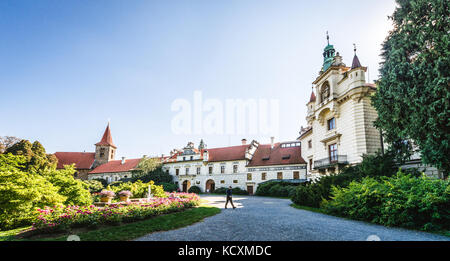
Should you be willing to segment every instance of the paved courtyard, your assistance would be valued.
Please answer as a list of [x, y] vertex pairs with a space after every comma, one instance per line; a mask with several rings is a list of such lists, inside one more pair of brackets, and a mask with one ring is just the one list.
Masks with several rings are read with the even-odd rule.
[[450, 240], [448, 237], [427, 233], [394, 228], [389, 228], [357, 221], [353, 221], [303, 210], [296, 209], [289, 206], [292, 202], [288, 199], [282, 199], [259, 197], [234, 196], [234, 201], [237, 209], [224, 209], [225, 196], [202, 196], [202, 198], [208, 200], [209, 204], [221, 208], [222, 212], [203, 221], [184, 228], [170, 231], [153, 233], [137, 239], [141, 241], [338, 241], [342, 240], [349, 241], [365, 241], [368, 237], [375, 235], [383, 241], [411, 241]]

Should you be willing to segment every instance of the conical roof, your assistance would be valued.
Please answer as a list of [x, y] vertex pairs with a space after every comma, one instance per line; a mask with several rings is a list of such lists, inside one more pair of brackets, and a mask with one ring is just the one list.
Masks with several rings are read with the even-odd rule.
[[359, 59], [355, 53], [355, 56], [354, 56], [351, 69], [353, 69], [357, 68], [362, 67], [360, 62]]
[[99, 142], [94, 145], [100, 145], [111, 146], [115, 148], [117, 148], [116, 147], [113, 142], [112, 139], [109, 123], [108, 124], [106, 128], [103, 136], [100, 142]]
[[316, 101], [316, 97], [314, 93], [314, 91], [312, 91], [310, 98], [310, 99], [309, 103], [314, 102]]

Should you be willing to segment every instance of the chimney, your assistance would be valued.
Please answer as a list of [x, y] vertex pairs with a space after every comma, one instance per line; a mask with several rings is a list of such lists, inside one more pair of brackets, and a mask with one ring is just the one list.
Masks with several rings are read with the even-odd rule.
[[274, 137], [271, 137], [271, 149], [275, 148], [274, 147]]
[[122, 165], [125, 164], [125, 160], [126, 162], [125, 157], [122, 157], [121, 165], [122, 163]]
[[240, 141], [242, 141], [242, 145], [246, 145], [247, 144], [247, 140], [245, 138]]

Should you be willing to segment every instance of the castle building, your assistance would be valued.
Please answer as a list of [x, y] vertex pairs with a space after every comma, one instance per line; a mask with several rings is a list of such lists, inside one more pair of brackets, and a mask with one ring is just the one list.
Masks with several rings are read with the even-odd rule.
[[306, 182], [306, 164], [301, 155], [300, 142], [274, 143], [272, 138], [272, 144], [261, 145], [256, 141], [252, 141], [249, 145], [244, 138], [241, 145], [235, 146], [208, 149], [205, 147], [194, 148], [194, 144], [191, 142], [181, 150], [172, 152], [169, 158], [164, 161], [163, 165], [163, 169], [173, 176], [181, 191], [188, 191], [191, 186], [197, 186], [204, 192], [213, 192], [216, 188], [223, 187], [237, 187], [248, 191], [250, 195], [256, 191], [258, 184], [271, 180], [295, 180], [300, 183], [303, 177]]
[[110, 127], [108, 123], [102, 138], [99, 142], [95, 144], [95, 152], [57, 152], [54, 154], [58, 160], [57, 169], [63, 169], [65, 165], [70, 165], [75, 164], [76, 174], [75, 172], [75, 177], [83, 180], [101, 179], [105, 179], [108, 183], [119, 180], [123, 178], [128, 178], [132, 176], [132, 172], [137, 166], [142, 159], [125, 159], [124, 157], [120, 160], [115, 160], [115, 157], [117, 148], [114, 144], [112, 138]]
[[372, 125], [377, 116], [376, 110], [372, 107], [370, 98], [376, 90], [376, 85], [365, 82], [367, 67], [362, 66], [356, 53], [356, 47], [351, 67], [345, 66], [338, 51], [336, 54], [334, 46], [329, 44], [329, 37], [323, 54], [324, 60], [323, 65], [318, 77], [313, 81], [313, 89], [307, 107], [307, 119], [308, 127], [301, 129], [299, 140], [302, 144], [302, 155], [306, 160], [308, 168], [308, 173], [311, 177], [315, 178], [332, 173], [336, 173], [345, 165], [358, 163], [362, 161], [362, 155], [375, 153], [383, 147], [379, 131]]

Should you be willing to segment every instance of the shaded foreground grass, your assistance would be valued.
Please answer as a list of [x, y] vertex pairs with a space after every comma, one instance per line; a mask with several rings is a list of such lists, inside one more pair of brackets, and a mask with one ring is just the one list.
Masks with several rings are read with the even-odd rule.
[[[118, 226], [110, 226], [90, 231], [75, 233], [80, 237], [81, 241], [121, 241], [132, 240], [150, 233], [160, 231], [167, 231], [187, 226], [200, 221], [207, 217], [215, 215], [221, 212], [220, 208], [204, 205], [183, 211], [164, 215], [141, 221], [125, 224]], [[15, 236], [27, 228], [22, 228], [13, 230], [0, 232], [0, 241], [18, 240]], [[67, 241], [67, 236], [74, 233], [67, 233], [67, 235], [56, 237], [51, 237], [35, 239], [41, 241]], [[24, 240], [32, 240], [30, 239], [21, 239]]]

